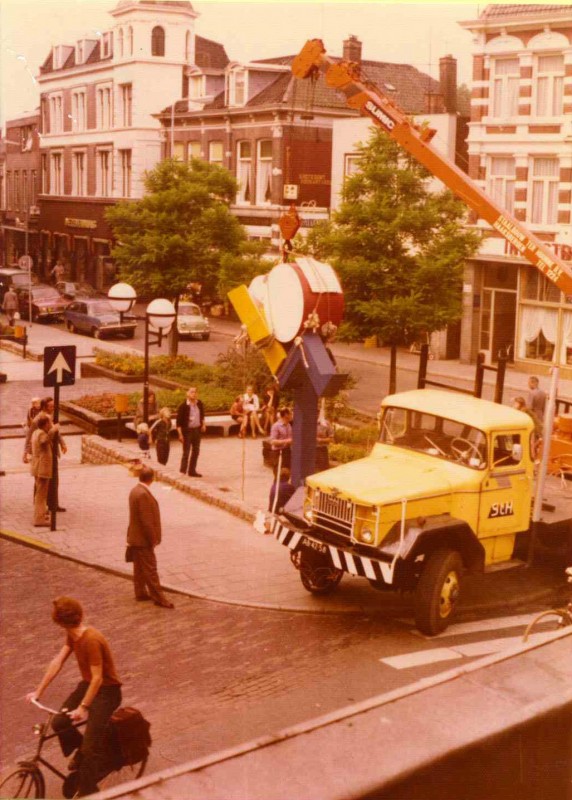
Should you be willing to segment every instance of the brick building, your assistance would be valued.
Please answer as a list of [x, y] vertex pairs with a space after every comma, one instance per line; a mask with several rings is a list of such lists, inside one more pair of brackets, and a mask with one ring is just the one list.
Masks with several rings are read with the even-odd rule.
[[[572, 5], [540, 4], [488, 5], [477, 20], [460, 23], [474, 34], [474, 57], [469, 144], [469, 172], [479, 185], [566, 261], [572, 261], [572, 152], [570, 145], [572, 134]], [[501, 348], [506, 348], [517, 364], [529, 372], [545, 371], [552, 364], [562, 365], [565, 377], [572, 377], [572, 297], [567, 297], [522, 258], [516, 256], [512, 247], [483, 221], [472, 218], [484, 237], [478, 256], [466, 265], [463, 291], [462, 358], [473, 361], [480, 350], [494, 363]]]
[[[291, 72], [292, 56], [256, 60], [244, 65], [214, 57], [211, 67], [189, 69], [182, 99], [162, 111], [158, 116], [164, 131], [164, 155], [185, 159], [199, 157], [228, 168], [239, 181], [238, 193], [232, 209], [252, 237], [271, 240], [274, 245], [279, 244], [278, 219], [290, 200], [296, 201], [303, 227], [310, 227], [329, 213], [332, 170], [332, 127], [335, 119], [359, 116], [348, 107], [344, 96], [326, 85], [322, 74], [316, 81], [295, 79]], [[394, 94], [398, 103], [409, 113], [426, 112], [428, 99], [440, 92], [438, 81], [410, 66], [362, 59], [362, 43], [351, 35], [343, 44], [343, 57], [360, 64], [365, 75]]]

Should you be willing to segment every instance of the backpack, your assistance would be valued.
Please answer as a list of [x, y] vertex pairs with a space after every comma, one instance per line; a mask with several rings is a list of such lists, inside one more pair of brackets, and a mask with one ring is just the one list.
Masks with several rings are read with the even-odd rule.
[[151, 724], [146, 720], [138, 709], [131, 707], [121, 707], [114, 712], [111, 718], [112, 732], [114, 746], [117, 756], [121, 758], [123, 765], [133, 765], [147, 759], [152, 741], [149, 730]]

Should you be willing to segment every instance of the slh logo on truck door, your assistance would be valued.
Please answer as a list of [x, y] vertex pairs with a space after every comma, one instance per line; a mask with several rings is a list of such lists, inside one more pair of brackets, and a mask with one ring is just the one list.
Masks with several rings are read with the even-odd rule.
[[507, 502], [495, 503], [493, 504], [489, 512], [488, 518], [492, 518], [508, 516], [514, 515], [513, 501], [505, 501]]

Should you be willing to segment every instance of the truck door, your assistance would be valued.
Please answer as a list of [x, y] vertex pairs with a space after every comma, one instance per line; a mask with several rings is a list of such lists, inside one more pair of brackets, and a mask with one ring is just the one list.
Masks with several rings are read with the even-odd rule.
[[491, 435], [491, 443], [489, 459], [489, 472], [482, 486], [479, 516], [479, 538], [484, 539], [487, 563], [507, 560], [511, 558], [514, 542], [514, 533], [528, 529], [531, 507], [531, 491], [530, 478], [526, 460], [528, 456], [526, 449], [528, 445], [525, 439], [526, 434], [522, 432], [493, 431]]

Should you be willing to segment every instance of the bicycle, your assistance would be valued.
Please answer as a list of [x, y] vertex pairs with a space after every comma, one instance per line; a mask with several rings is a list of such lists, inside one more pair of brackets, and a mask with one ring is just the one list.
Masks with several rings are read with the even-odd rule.
[[[70, 770], [67, 775], [58, 769], [41, 755], [44, 744], [48, 741], [57, 737], [57, 733], [50, 733], [52, 719], [59, 711], [48, 707], [36, 700], [32, 700], [33, 704], [48, 714], [46, 722], [34, 724], [33, 731], [38, 740], [35, 753], [30, 759], [19, 761], [16, 769], [9, 774], [0, 784], [0, 798], [45, 798], [45, 779], [40, 764], [63, 780], [63, 794], [65, 798], [73, 798], [77, 791], [79, 774], [77, 770]], [[147, 764], [148, 754], [137, 764], [129, 765], [125, 763], [113, 734], [113, 726], [110, 724], [106, 747], [106, 764], [98, 779], [98, 783], [112, 773], [117, 773], [120, 778], [117, 783], [142, 777]], [[85, 725], [85, 721], [73, 726], [78, 727]]]
[[[556, 617], [558, 621], [556, 625], [557, 630], [565, 627], [572, 626], [572, 600], [566, 607], [556, 608], [545, 610], [532, 619], [528, 625], [523, 635], [523, 642], [526, 643], [534, 627], [542, 620], [552, 617]], [[568, 567], [565, 571], [568, 583], [572, 583], [572, 567]]]

